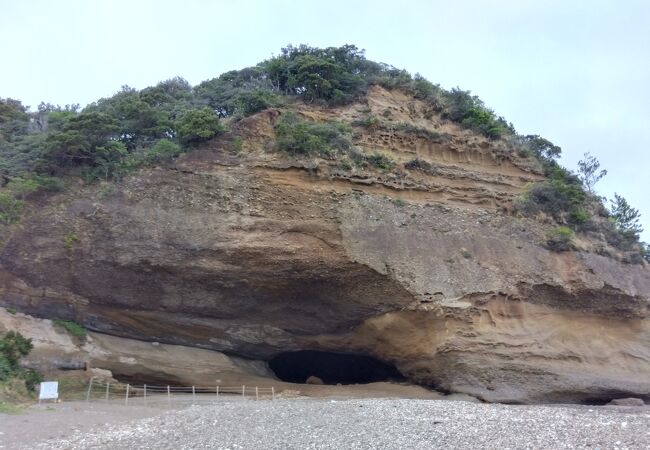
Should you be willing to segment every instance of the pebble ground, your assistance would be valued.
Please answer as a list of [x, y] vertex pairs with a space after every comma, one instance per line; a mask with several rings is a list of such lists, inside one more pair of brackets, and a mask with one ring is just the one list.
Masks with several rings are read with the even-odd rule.
[[491, 404], [480, 404], [458, 401], [372, 399], [356, 400], [283, 399], [274, 401], [223, 402], [208, 406], [195, 406], [136, 421], [126, 425], [109, 426], [90, 433], [76, 433], [65, 439], [45, 442], [35, 447], [42, 449], [345, 449], [430, 449], [434, 448], [457, 449], [572, 449], [579, 448], [602, 449], [650, 449], [650, 408], [567, 406], [522, 406]]

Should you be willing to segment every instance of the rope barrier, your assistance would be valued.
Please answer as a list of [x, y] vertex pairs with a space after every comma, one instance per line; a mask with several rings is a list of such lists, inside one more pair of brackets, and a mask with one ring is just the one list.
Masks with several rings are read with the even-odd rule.
[[[92, 377], [88, 383], [88, 388], [84, 391], [86, 402], [101, 400], [107, 401], [118, 399], [124, 399], [124, 404], [128, 406], [130, 401], [140, 398], [146, 406], [149, 399], [153, 400], [165, 397], [170, 405], [172, 401], [191, 399], [194, 403], [199, 397], [201, 401], [208, 399], [213, 401], [221, 396], [227, 396], [231, 399], [235, 396], [241, 395], [241, 399], [275, 399], [275, 387], [243, 386], [183, 386], [118, 383], [113, 383]], [[71, 398], [76, 398], [76, 394], [82, 395], [81, 392], [67, 392], [66, 397]]]

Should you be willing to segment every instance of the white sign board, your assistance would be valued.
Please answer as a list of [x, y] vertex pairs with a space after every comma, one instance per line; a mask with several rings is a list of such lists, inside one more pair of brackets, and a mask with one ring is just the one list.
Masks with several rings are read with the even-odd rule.
[[39, 400], [52, 399], [58, 399], [58, 382], [54, 381], [54, 382], [40, 382]]

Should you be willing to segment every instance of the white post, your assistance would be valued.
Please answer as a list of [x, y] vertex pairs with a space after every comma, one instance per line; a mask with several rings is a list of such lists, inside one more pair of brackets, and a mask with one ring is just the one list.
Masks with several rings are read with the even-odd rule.
[[243, 385], [242, 388], [242, 398], [245, 398], [245, 385]]
[[258, 389], [257, 385], [255, 388], [256, 400], [259, 400]]
[[147, 391], [147, 386], [148, 385], [144, 384], [144, 404], [146, 407], [147, 403], [146, 397]]
[[171, 402], [170, 387], [171, 386], [167, 385], [168, 402], [168, 406], [171, 407]]
[[88, 402], [90, 397], [92, 386], [94, 378], [95, 377], [91, 377], [89, 384], [88, 390], [87, 393], [86, 402]]
[[219, 395], [219, 387], [217, 384], [216, 389], [216, 396], [218, 399]]
[[125, 401], [125, 405], [128, 405], [129, 393], [130, 388], [130, 384], [127, 384], [126, 389]]
[[272, 393], [272, 400], [274, 400], [274, 388], [272, 385], [271, 389]]
[[110, 382], [108, 382], [106, 386], [106, 399], [108, 402], [109, 398]]
[[195, 404], [195, 387], [193, 384], [192, 389], [192, 396], [193, 396], [192, 400], [192, 404]]

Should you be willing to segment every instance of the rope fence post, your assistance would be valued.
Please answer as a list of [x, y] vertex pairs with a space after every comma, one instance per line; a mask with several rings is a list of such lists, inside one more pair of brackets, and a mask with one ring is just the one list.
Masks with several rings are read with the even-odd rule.
[[274, 389], [273, 385], [271, 388], [272, 398], [272, 400], [275, 400]]
[[88, 402], [90, 398], [91, 391], [94, 378], [95, 377], [91, 377], [89, 384], [86, 398], [86, 402]]
[[110, 382], [107, 382], [106, 389], [106, 395], [105, 393], [106, 401], [110, 400], [109, 399], [110, 385]]
[[170, 387], [171, 386], [167, 385], [167, 392], [168, 402], [168, 406], [171, 407], [171, 398]]
[[144, 391], [144, 404], [146, 407], [147, 403], [147, 385], [145, 384], [143, 385]]
[[242, 398], [245, 398], [245, 385], [243, 385], [242, 388]]
[[216, 389], [216, 396], [218, 399], [219, 395], [219, 387], [217, 384]]
[[256, 400], [259, 400], [258, 388], [256, 385], [255, 390]]
[[192, 403], [194, 406], [195, 402], [195, 387], [193, 384], [192, 389]]
[[127, 384], [126, 387], [125, 404], [126, 405], [128, 405], [129, 393], [130, 388], [130, 384]]

